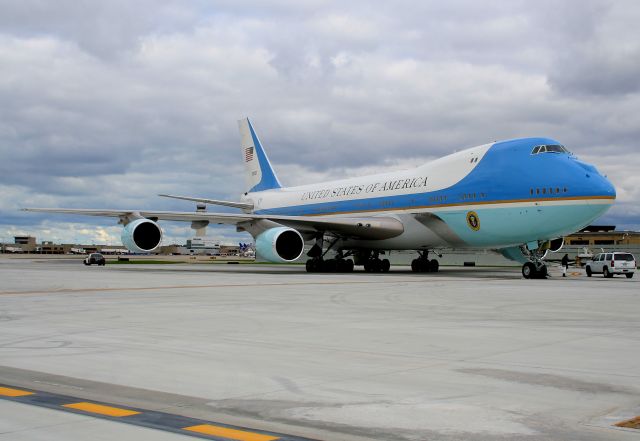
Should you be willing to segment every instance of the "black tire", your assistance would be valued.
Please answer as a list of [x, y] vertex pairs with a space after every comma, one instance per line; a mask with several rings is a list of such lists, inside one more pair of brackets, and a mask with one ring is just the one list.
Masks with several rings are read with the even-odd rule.
[[337, 259], [329, 259], [324, 261], [323, 270], [325, 272], [337, 272], [338, 270], [338, 264], [336, 260]]
[[547, 265], [542, 265], [538, 271], [537, 269], [537, 273], [536, 278], [542, 279], [546, 279], [548, 274], [548, 270], [546, 266]]
[[535, 266], [532, 262], [526, 262], [522, 267], [522, 274], [525, 279], [529, 279], [534, 278], [537, 272]]
[[586, 273], [587, 277], [592, 277], [592, 273], [593, 274], [591, 269], [590, 266], [586, 266]]
[[629, 279], [633, 278], [634, 273], [626, 273], [625, 276]]
[[606, 278], [612, 278], [613, 276], [613, 274], [609, 271], [608, 267], [605, 266], [603, 269], [603, 277]]
[[383, 272], [388, 272], [390, 268], [390, 261], [387, 259], [382, 259], [380, 265], [382, 273]]
[[421, 272], [430, 272], [429, 260], [425, 258], [421, 258], [420, 260], [419, 258], [419, 267]]
[[345, 272], [353, 272], [354, 268], [354, 264], [353, 260], [349, 259], [346, 259], [344, 265]]
[[411, 270], [414, 272], [419, 272], [420, 268], [419, 267], [419, 263], [417, 259], [413, 259], [411, 263]]
[[429, 271], [432, 272], [438, 272], [439, 270], [439, 262], [435, 259], [431, 259], [433, 260], [429, 261]]
[[372, 272], [372, 265], [370, 260], [366, 260], [364, 264], [364, 268], [365, 272]]
[[310, 260], [307, 260], [305, 265], [307, 273], [308, 272], [315, 272], [314, 263], [313, 259], [308, 259]]
[[90, 264], [86, 262], [83, 262], [85, 266], [89, 266]]

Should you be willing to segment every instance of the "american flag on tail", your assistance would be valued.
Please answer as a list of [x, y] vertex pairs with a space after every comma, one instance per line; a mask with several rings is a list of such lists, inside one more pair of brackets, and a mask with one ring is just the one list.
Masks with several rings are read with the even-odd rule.
[[245, 148], [245, 162], [248, 162], [252, 160], [253, 158], [254, 151], [254, 147], [253, 146]]

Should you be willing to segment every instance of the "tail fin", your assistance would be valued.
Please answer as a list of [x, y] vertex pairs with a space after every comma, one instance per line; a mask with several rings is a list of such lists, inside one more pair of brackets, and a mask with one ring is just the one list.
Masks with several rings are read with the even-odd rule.
[[245, 169], [245, 192], [254, 192], [280, 188], [282, 187], [256, 134], [248, 118], [244, 118], [238, 122], [241, 139], [241, 147]]

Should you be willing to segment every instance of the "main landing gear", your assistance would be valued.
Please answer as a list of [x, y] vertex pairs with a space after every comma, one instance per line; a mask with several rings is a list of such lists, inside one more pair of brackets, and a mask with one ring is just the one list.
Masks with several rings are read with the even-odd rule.
[[388, 272], [390, 268], [390, 261], [387, 259], [380, 259], [379, 256], [380, 252], [376, 251], [373, 251], [368, 258], [364, 261], [364, 268], [366, 272]]
[[323, 237], [319, 236], [316, 240], [316, 242], [306, 255], [312, 258], [306, 261], [306, 272], [352, 272], [354, 267], [354, 262], [350, 259], [346, 259], [352, 254], [349, 252], [345, 254], [341, 251], [338, 251], [335, 257], [331, 259], [324, 260], [324, 257], [329, 250], [337, 243], [338, 239], [336, 238], [329, 246], [326, 251], [322, 252], [323, 246]]
[[353, 260], [344, 258], [345, 257], [342, 253], [338, 253], [335, 258], [325, 260], [321, 257], [317, 257], [307, 260], [306, 265], [306, 272], [341, 272], [345, 273], [349, 272], [353, 272], [354, 266]]
[[438, 272], [439, 268], [439, 262], [435, 259], [428, 260], [428, 251], [418, 251], [419, 257], [413, 260], [411, 264], [411, 268], [413, 272]]

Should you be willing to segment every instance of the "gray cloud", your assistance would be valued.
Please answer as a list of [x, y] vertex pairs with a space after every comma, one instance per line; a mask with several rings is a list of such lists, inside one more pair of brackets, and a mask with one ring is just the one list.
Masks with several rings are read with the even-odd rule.
[[[65, 1], [51, 3], [29, 0], [22, 2], [0, 1], [0, 188], [0, 232], [42, 222], [46, 218], [15, 212], [20, 206], [129, 207], [168, 209], [192, 208], [184, 203], [154, 198], [159, 191], [228, 198], [237, 197], [242, 181], [236, 119], [250, 115], [284, 183], [295, 184], [415, 163], [492, 140], [534, 135], [555, 137], [608, 172], [619, 188], [619, 201], [606, 220], [639, 229], [634, 157], [640, 135], [639, 94], [640, 8], [634, 1], [597, 1], [540, 2], [510, 1], [395, 2], [391, 5], [327, 2], [288, 2], [172, 1], [111, 2]], [[108, 225], [108, 221], [89, 220], [85, 225]], [[608, 161], [606, 151], [615, 151], [617, 160]]]

